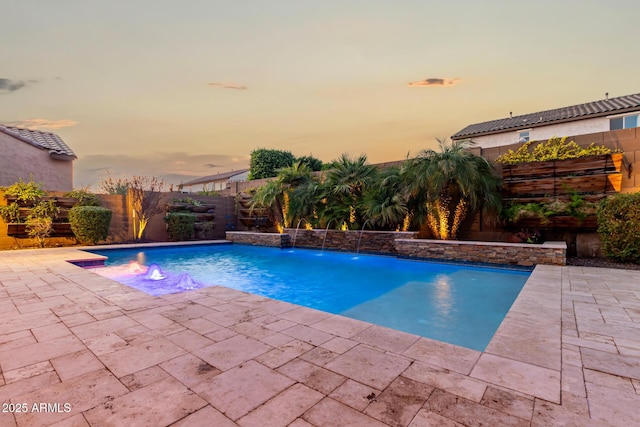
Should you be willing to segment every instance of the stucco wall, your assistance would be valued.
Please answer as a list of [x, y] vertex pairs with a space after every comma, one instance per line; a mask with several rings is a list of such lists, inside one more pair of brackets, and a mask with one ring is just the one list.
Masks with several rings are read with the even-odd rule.
[[27, 181], [31, 180], [43, 184], [43, 189], [49, 191], [58, 191], [67, 192], [73, 190], [73, 161], [55, 160], [50, 157], [48, 151], [39, 148], [0, 132], [0, 178], [0, 186], [8, 186], [16, 182], [20, 179]]
[[[609, 119], [605, 117], [594, 118], [582, 120], [532, 128], [529, 130], [530, 134], [530, 140], [546, 140], [554, 136], [579, 135], [596, 133], [609, 131]], [[513, 144], [518, 142], [519, 133], [527, 129], [511, 130], [504, 133], [498, 134], [474, 137], [472, 138], [481, 148], [487, 148]]]

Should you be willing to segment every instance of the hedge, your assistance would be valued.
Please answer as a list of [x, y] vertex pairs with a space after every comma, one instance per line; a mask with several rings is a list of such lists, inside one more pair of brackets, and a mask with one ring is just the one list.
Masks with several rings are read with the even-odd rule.
[[626, 194], [618, 194], [604, 199], [600, 204], [598, 210], [598, 233], [600, 234], [603, 244], [603, 249], [606, 256], [618, 262], [627, 262], [640, 263], [640, 193], [630, 193]]
[[170, 240], [175, 241], [182, 241], [192, 239], [194, 236], [194, 225], [196, 218], [194, 214], [189, 212], [171, 212], [166, 215], [165, 220], [167, 224], [167, 230]]
[[79, 242], [85, 244], [95, 244], [99, 241], [107, 239], [110, 223], [112, 215], [112, 211], [106, 208], [94, 206], [75, 206], [69, 210], [69, 221], [73, 232]]

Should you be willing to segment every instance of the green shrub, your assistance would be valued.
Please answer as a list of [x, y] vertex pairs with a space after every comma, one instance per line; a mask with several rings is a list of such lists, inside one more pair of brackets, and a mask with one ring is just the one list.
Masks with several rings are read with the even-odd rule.
[[101, 206], [102, 204], [100, 200], [96, 194], [91, 193], [85, 189], [77, 189], [67, 193], [63, 196], [77, 199], [75, 206]]
[[41, 184], [34, 182], [32, 178], [29, 182], [24, 182], [20, 177], [19, 181], [9, 186], [4, 189], [5, 196], [11, 196], [16, 197], [18, 202], [32, 202], [48, 194], [41, 188]]
[[194, 225], [196, 218], [194, 214], [186, 212], [171, 212], [166, 215], [165, 220], [167, 224], [167, 231], [171, 240], [174, 241], [180, 241], [192, 239], [194, 235]]
[[261, 148], [263, 149], [257, 149], [251, 152], [249, 180], [275, 177], [280, 169], [288, 167], [293, 164], [295, 159], [292, 153], [288, 151]]
[[95, 244], [99, 241], [107, 239], [110, 223], [112, 215], [112, 211], [103, 207], [91, 206], [75, 206], [69, 210], [69, 221], [73, 232], [79, 242], [85, 244]]
[[567, 137], [553, 137], [546, 141], [537, 143], [533, 147], [534, 141], [527, 142], [515, 151], [511, 150], [495, 159], [497, 163], [506, 164], [517, 164], [521, 163], [571, 159], [594, 155], [608, 154], [612, 151], [604, 146], [598, 146], [593, 143], [588, 146], [583, 148], [573, 141], [566, 142]]
[[600, 204], [598, 211], [598, 233], [600, 234], [603, 244], [603, 249], [606, 256], [618, 262], [627, 262], [640, 263], [640, 192], [636, 193], [620, 194], [603, 199]]
[[14, 202], [10, 204], [5, 206], [0, 206], [0, 215], [5, 223], [16, 223], [21, 222], [20, 215], [19, 205]]

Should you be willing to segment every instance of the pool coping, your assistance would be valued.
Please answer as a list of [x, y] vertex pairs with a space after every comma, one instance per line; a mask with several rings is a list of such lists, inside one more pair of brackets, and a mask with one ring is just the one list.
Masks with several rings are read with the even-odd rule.
[[[0, 340], [0, 395], [3, 401], [46, 400], [52, 396], [73, 401], [74, 411], [66, 414], [0, 414], [0, 425], [48, 425], [65, 419], [90, 425], [103, 416], [133, 422], [163, 417], [165, 425], [181, 420], [185, 425], [209, 422], [249, 424], [257, 418], [266, 426], [270, 416], [289, 414], [301, 424], [324, 425], [327, 419], [359, 421], [367, 425], [417, 425], [428, 421], [435, 424], [473, 419], [491, 424], [606, 425], [609, 420], [637, 421], [636, 408], [640, 392], [640, 357], [633, 357], [634, 343], [629, 337], [616, 343], [622, 355], [608, 342], [638, 332], [638, 324], [623, 323], [615, 309], [616, 300], [640, 324], [640, 290], [628, 284], [638, 282], [639, 271], [537, 265], [484, 353], [275, 300], [217, 286], [189, 292], [153, 297], [66, 262], [71, 259], [100, 257], [74, 247], [0, 252], [0, 318], [13, 341]], [[242, 364], [222, 367], [210, 381], [194, 387], [185, 376], [188, 360], [209, 357], [202, 349], [187, 349], [188, 345], [174, 338], [186, 334], [202, 340], [230, 345], [239, 339], [273, 349], [261, 355], [246, 355]], [[237, 374], [243, 365], [254, 372], [271, 369], [269, 378], [293, 378], [292, 386], [258, 402], [245, 413], [233, 415], [233, 404], [210, 388], [222, 385], [224, 379]], [[394, 412], [407, 417], [402, 423], [385, 418], [390, 415], [382, 410], [392, 394], [399, 398], [408, 392], [414, 400], [421, 395], [420, 405], [394, 399]], [[228, 324], [222, 327], [232, 338], [196, 332], [212, 319]], [[363, 402], [366, 379], [362, 376], [373, 368], [377, 389], [373, 399]], [[175, 317], [180, 310], [197, 309], [214, 314], [186, 320]], [[160, 398], [168, 394], [186, 399], [188, 409]], [[301, 392], [314, 403], [292, 409]], [[157, 410], [137, 406], [147, 394]], [[600, 324], [592, 310], [599, 307], [608, 322]], [[243, 385], [235, 383], [226, 393], [236, 393]], [[142, 362], [146, 368], [124, 376]], [[129, 337], [126, 343], [117, 337], [126, 331]], [[294, 347], [275, 338], [296, 341]], [[275, 366], [274, 357], [289, 362]], [[262, 388], [263, 382], [251, 382], [251, 387]], [[63, 328], [71, 335], [57, 335]], [[81, 353], [84, 363], [74, 360]]]

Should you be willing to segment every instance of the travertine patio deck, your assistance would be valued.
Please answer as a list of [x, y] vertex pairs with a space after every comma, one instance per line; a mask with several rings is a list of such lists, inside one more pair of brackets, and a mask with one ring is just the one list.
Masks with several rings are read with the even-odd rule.
[[[484, 353], [285, 303], [218, 287], [154, 298], [64, 261], [89, 257], [85, 253], [69, 248], [0, 252], [0, 403], [0, 426], [35, 426], [40, 425], [211, 426], [434, 426], [640, 425], [640, 272], [576, 267], [538, 266]], [[10, 413], [18, 408], [27, 412]]]

